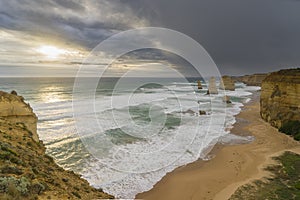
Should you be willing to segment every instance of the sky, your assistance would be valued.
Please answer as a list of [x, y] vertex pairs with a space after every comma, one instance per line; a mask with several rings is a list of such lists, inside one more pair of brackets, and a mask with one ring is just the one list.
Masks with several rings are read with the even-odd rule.
[[[279, 69], [300, 66], [300, 25], [300, 0], [188, 0], [184, 1], [180, 0], [89, 0], [85, 1], [73, 0], [0, 0], [0, 76], [29, 75], [34, 72], [39, 76], [39, 72], [69, 74], [74, 75], [78, 69], [78, 63], [82, 62], [97, 45], [102, 41], [117, 33], [135, 28], [150, 27], [162, 27], [178, 31], [194, 39], [203, 46], [215, 62], [222, 74], [239, 75], [275, 71]], [[149, 63], [149, 67], [143, 67], [147, 71], [157, 64], [158, 60], [164, 60], [160, 63], [167, 64], [166, 60], [170, 60], [170, 55], [159, 51], [149, 50], [150, 54], [143, 51], [136, 53], [134, 59], [139, 59], [141, 63]], [[180, 64], [188, 69], [187, 64], [172, 56], [169, 65]]]

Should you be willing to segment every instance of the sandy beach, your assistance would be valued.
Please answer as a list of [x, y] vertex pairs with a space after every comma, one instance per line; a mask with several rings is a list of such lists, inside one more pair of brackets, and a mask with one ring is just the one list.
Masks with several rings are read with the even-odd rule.
[[137, 195], [136, 199], [162, 199], [183, 200], [188, 199], [203, 200], [212, 199], [221, 200], [228, 199], [235, 191], [238, 187], [252, 181], [270, 175], [262, 169], [273, 163], [272, 157], [280, 154], [287, 150], [293, 151], [300, 154], [300, 144], [288, 136], [277, 131], [277, 130], [261, 119], [259, 112], [259, 98], [256, 98], [246, 105], [237, 117], [237, 122], [231, 132], [240, 135], [252, 135], [256, 138], [252, 143], [239, 145], [231, 145], [225, 146], [217, 144], [211, 152], [217, 156], [208, 161], [198, 161], [179, 168], [168, 174], [149, 191]]

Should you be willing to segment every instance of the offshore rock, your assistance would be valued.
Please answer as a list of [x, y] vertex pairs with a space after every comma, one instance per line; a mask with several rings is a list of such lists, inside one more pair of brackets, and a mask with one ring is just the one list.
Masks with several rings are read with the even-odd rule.
[[203, 88], [200, 80], [198, 80], [197, 83], [198, 89], [202, 89]]
[[207, 92], [207, 94], [218, 94], [218, 90], [217, 90], [215, 77], [211, 77], [209, 80], [209, 88]]

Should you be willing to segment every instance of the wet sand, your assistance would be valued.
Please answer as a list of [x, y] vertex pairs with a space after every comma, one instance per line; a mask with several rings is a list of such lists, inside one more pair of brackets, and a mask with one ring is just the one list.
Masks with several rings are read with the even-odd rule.
[[237, 122], [231, 132], [238, 135], [253, 135], [256, 139], [249, 144], [231, 145], [216, 145], [211, 153], [217, 155], [209, 161], [198, 161], [179, 168], [169, 173], [149, 191], [137, 195], [136, 199], [163, 200], [203, 200], [212, 199], [221, 200], [228, 199], [235, 191], [238, 187], [252, 181], [269, 175], [263, 168], [275, 162], [271, 158], [282, 153], [286, 150], [290, 150], [300, 154], [300, 143], [295, 141], [288, 136], [279, 132], [261, 119], [259, 112], [259, 99], [255, 98], [252, 102], [248, 103], [237, 117]]

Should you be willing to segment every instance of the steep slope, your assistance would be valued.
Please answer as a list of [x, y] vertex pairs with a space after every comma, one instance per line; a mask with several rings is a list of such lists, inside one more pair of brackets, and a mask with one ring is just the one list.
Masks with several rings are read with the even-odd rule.
[[71, 171], [67, 171], [57, 165], [51, 157], [45, 154], [45, 148], [42, 142], [38, 140], [38, 136], [36, 132], [36, 126], [37, 118], [28, 104], [25, 103], [22, 97], [15, 94], [9, 94], [4, 92], [0, 92], [0, 199], [11, 199], [15, 200], [22, 199], [99, 199], [107, 199], [113, 197], [90, 186], [87, 181], [83, 179], [78, 175]]
[[277, 128], [283, 128], [289, 124], [293, 124], [297, 125], [298, 120], [300, 125], [300, 68], [296, 69], [282, 70], [272, 73], [263, 80], [261, 91], [261, 97], [260, 101], [261, 105], [261, 116], [264, 120], [268, 122], [273, 126]]

